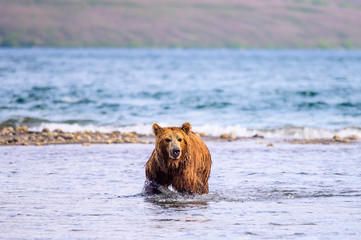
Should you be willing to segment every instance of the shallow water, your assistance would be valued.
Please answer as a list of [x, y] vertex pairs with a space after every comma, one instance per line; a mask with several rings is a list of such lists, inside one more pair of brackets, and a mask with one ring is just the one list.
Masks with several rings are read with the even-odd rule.
[[135, 239], [173, 238], [192, 239], [206, 238], [277, 239], [358, 239], [361, 234], [361, 160], [360, 144], [308, 145], [292, 145], [285, 143], [276, 143], [274, 147], [267, 147], [254, 141], [236, 141], [227, 143], [207, 142], [213, 159], [209, 194], [198, 196], [182, 196], [170, 191], [158, 196], [146, 196], [142, 194], [144, 179], [144, 165], [153, 149], [152, 145], [125, 144], [119, 145], [93, 145], [86, 147], [75, 145], [27, 146], [0, 147], [0, 180], [2, 187], [0, 194], [0, 238], [27, 239], [42, 238]]

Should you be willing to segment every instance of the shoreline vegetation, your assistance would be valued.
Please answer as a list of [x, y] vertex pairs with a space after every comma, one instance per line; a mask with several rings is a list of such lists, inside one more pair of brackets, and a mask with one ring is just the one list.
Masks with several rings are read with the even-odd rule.
[[[153, 139], [153, 135], [149, 135], [139, 134], [135, 132], [124, 133], [117, 131], [107, 133], [101, 132], [82, 131], [74, 132], [65, 132], [59, 129], [52, 131], [46, 128], [39, 132], [29, 131], [27, 126], [20, 126], [15, 128], [11, 127], [5, 127], [0, 130], [0, 146], [22, 145], [23, 146], [33, 145], [37, 146], [59, 144], [81, 144], [84, 146], [90, 146], [90, 144], [118, 144], [129, 143], [150, 144], [154, 143]], [[221, 141], [225, 142], [230, 141], [235, 141], [258, 140], [257, 144], [263, 144], [269, 147], [273, 147], [275, 143], [279, 143], [281, 140], [265, 139], [263, 136], [257, 135], [250, 137], [237, 137], [234, 133], [226, 134], [222, 134], [218, 137], [208, 136], [204, 133], [196, 132], [196, 134], [204, 140], [209, 141]], [[330, 139], [283, 139], [282, 142], [293, 144], [352, 144], [360, 141], [360, 136], [352, 135], [344, 138], [336, 136]]]
[[361, 12], [361, 3], [353, 0], [280, 0], [258, 1], [235, 1], [231, 0], [219, 1], [201, 0], [197, 1], [185, 0], [166, 1], [156, 0], [106, 0], [54, 0], [50, 1], [42, 0], [22, 0], [18, 1], [0, 0], [0, 47], [110, 47], [133, 48], [216, 48], [251, 49], [361, 49], [361, 30], [360, 26]]

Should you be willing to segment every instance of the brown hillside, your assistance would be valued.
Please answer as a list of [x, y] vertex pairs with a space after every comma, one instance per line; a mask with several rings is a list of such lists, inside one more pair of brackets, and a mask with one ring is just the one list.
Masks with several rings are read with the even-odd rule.
[[0, 46], [109, 46], [132, 47], [236, 47], [269, 48], [361, 48], [361, 2], [356, 0], [255, 0], [251, 1], [241, 0], [199, 0], [195, 1], [187, 0], [128, 0], [18, 0], [14, 1], [0, 0]]

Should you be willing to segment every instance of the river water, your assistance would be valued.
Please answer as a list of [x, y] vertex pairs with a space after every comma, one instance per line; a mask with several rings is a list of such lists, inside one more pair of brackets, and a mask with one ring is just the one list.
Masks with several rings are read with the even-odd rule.
[[144, 166], [154, 146], [150, 144], [93, 145], [86, 147], [80, 145], [22, 146], [0, 147], [0, 180], [2, 188], [0, 194], [0, 239], [154, 239], [158, 238], [175, 239], [331, 239], [358, 239], [361, 235], [361, 143], [324, 145], [320, 144], [306, 145], [294, 145], [277, 141], [274, 147], [269, 147], [254, 140], [248, 141], [221, 142], [210, 141], [206, 142], [212, 154], [213, 162], [211, 176], [209, 180], [210, 194], [198, 196], [182, 196], [169, 190], [158, 196], [145, 196], [142, 191], [145, 178]]

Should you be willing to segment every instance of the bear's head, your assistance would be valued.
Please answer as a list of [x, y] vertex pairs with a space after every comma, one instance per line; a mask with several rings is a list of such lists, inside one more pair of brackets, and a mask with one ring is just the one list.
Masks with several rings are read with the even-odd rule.
[[189, 149], [189, 135], [191, 132], [191, 124], [188, 122], [183, 123], [181, 127], [166, 127], [162, 128], [156, 123], [153, 124], [153, 133], [155, 134], [156, 142], [156, 150], [159, 158], [164, 161], [165, 165], [170, 165], [175, 167], [179, 166], [180, 162], [184, 162], [187, 161]]

